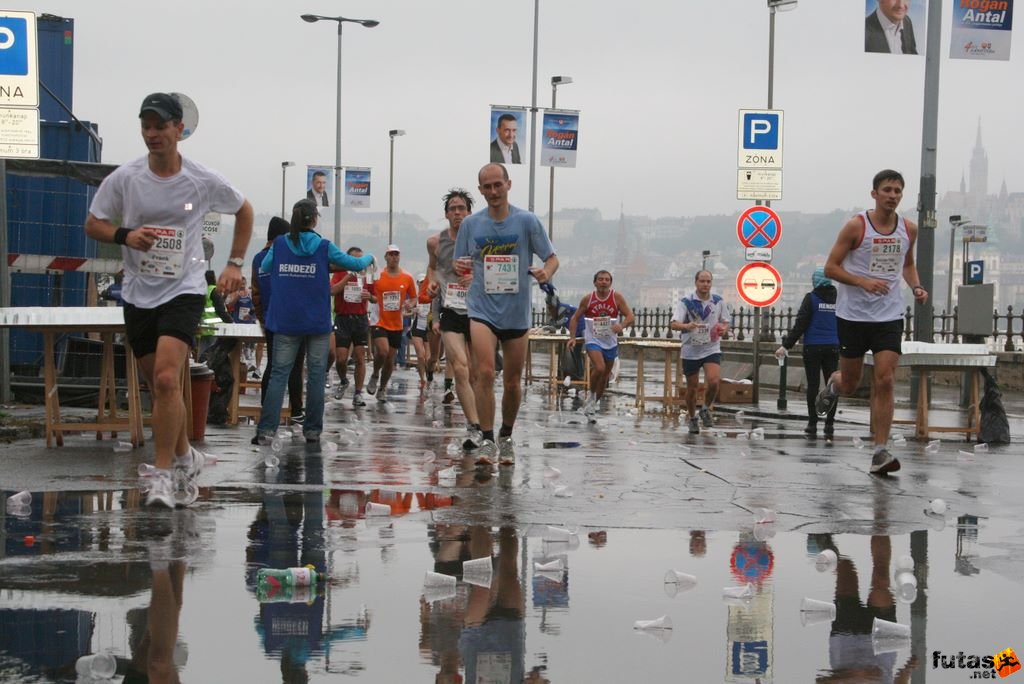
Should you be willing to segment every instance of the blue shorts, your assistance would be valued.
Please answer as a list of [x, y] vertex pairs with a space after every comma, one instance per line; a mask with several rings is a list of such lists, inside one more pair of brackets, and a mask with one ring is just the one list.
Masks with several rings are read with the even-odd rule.
[[693, 375], [697, 375], [702, 367], [706, 364], [715, 364], [720, 366], [722, 357], [721, 353], [715, 353], [702, 358], [693, 360], [687, 359], [683, 359], [683, 368], [684, 376], [688, 377]]
[[610, 349], [606, 349], [595, 343], [587, 343], [585, 346], [586, 351], [598, 351], [602, 353], [602, 355], [606, 361], [614, 361], [618, 356], [618, 351], [617, 347]]

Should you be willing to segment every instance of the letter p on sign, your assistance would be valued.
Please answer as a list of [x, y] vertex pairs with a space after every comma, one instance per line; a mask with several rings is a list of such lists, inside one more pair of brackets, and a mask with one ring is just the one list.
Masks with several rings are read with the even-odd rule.
[[18, 17], [0, 17], [0, 75], [15, 76], [24, 76], [28, 74], [29, 62], [26, 20]]
[[779, 148], [779, 119], [778, 114], [774, 114], [762, 112], [744, 114], [743, 127], [743, 148], [749, 150], [774, 150]]

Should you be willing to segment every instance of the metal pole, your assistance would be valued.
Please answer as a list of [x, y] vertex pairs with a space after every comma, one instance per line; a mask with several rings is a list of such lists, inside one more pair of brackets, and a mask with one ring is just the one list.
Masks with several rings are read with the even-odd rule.
[[539, 19], [539, 0], [535, 0], [533, 43], [532, 95], [531, 103], [530, 144], [529, 192], [528, 205], [529, 211], [534, 211], [535, 177], [536, 126], [537, 104], [538, 45]]
[[952, 312], [953, 271], [955, 243], [956, 225], [951, 225], [951, 231], [948, 268], [948, 278], [947, 289], [946, 308], [945, 312], [948, 317]]
[[286, 218], [285, 214], [286, 208], [286, 199], [285, 184], [287, 164], [283, 162], [282, 165], [281, 203], [281, 217]]
[[[553, 241], [553, 214], [555, 166], [549, 167], [549, 214], [548, 223], [549, 241]], [[557, 87], [557, 83], [552, 82], [552, 109], [556, 109]]]
[[337, 77], [336, 130], [335, 182], [334, 203], [334, 245], [341, 245], [341, 211], [341, 186], [343, 182], [342, 169], [341, 135], [342, 129], [342, 34], [343, 22], [338, 20]]
[[[918, 233], [916, 263], [921, 286], [931, 294], [933, 290], [934, 279], [936, 212], [936, 187], [937, 133], [939, 109], [939, 95], [941, 51], [942, 0], [932, 0], [928, 4], [928, 15], [925, 80], [924, 85], [920, 191], [918, 207]], [[929, 299], [924, 305], [915, 301], [913, 335], [916, 341], [934, 342], [933, 299]], [[918, 384], [923, 376], [928, 383], [929, 374], [914, 370], [911, 379], [911, 402], [917, 402]]]
[[393, 198], [394, 176], [394, 148], [395, 136], [390, 134], [389, 186], [389, 198], [388, 221], [388, 244], [393, 244]]
[[[0, 157], [0, 307], [9, 307], [11, 303], [10, 294], [11, 290], [10, 271], [8, 263], [8, 233], [6, 160]], [[0, 403], [9, 404], [11, 400], [10, 373], [10, 330], [4, 327], [0, 332]]]

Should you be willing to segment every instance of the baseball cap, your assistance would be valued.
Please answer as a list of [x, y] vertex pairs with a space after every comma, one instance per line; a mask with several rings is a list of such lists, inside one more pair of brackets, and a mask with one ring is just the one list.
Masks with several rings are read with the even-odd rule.
[[389, 244], [385, 250], [385, 254], [392, 252], [395, 252], [400, 253], [400, 250], [398, 246], [394, 244]]
[[144, 99], [140, 109], [139, 117], [141, 118], [146, 112], [152, 112], [160, 116], [162, 120], [166, 121], [171, 120], [181, 120], [183, 115], [182, 108], [178, 100], [171, 94], [158, 92], [150, 94]]

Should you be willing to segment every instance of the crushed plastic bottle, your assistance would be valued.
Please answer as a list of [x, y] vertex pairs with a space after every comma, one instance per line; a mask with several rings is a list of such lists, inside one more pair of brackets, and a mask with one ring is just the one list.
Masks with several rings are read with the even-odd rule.
[[275, 454], [271, 454], [266, 456], [265, 461], [264, 461], [267, 468], [277, 468], [280, 464], [280, 459]]
[[114, 656], [104, 653], [87, 655], [80, 657], [76, 662], [75, 666], [76, 672], [81, 678], [95, 680], [104, 680], [111, 679], [116, 673], [117, 664]]

